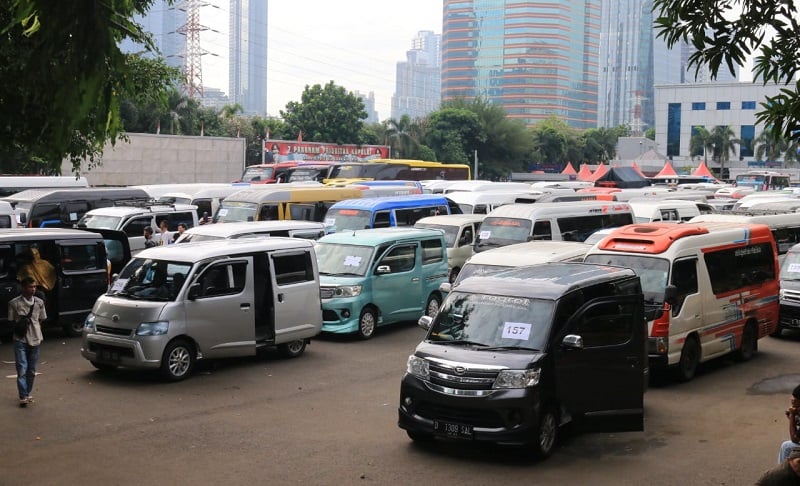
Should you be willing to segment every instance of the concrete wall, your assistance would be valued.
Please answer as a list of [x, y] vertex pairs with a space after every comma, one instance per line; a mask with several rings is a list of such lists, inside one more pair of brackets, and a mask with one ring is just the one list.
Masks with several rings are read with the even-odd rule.
[[[224, 183], [236, 180], [240, 177], [244, 168], [246, 143], [245, 138], [182, 136], [128, 133], [129, 142], [118, 141], [116, 146], [107, 145], [99, 165], [89, 170], [85, 161], [81, 166], [80, 176], [86, 176], [91, 186], [111, 186], [174, 183]], [[72, 164], [67, 160], [62, 163], [62, 174], [72, 174]]]

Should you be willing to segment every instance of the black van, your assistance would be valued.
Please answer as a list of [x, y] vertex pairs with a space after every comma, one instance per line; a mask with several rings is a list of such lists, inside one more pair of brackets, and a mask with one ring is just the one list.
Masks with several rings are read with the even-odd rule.
[[7, 318], [8, 301], [21, 293], [18, 278], [32, 248], [36, 249], [39, 256], [51, 265], [55, 273], [53, 288], [44, 292], [48, 318], [44, 326], [60, 326], [68, 336], [79, 336], [82, 331], [84, 318], [91, 310], [97, 298], [107, 291], [110, 275], [120, 271], [131, 257], [127, 237], [123, 232], [107, 230], [94, 230], [90, 231], [57, 228], [49, 229], [0, 229], [0, 336], [11, 336], [11, 324]]
[[139, 188], [117, 187], [103, 188], [45, 189], [29, 189], [1, 199], [10, 202], [18, 214], [20, 225], [31, 228], [44, 228], [51, 227], [72, 228], [85, 213], [92, 209], [120, 205], [133, 205], [145, 203], [152, 198], [145, 190]]
[[584, 431], [643, 431], [643, 395], [647, 376], [646, 323], [640, 280], [631, 269], [578, 263], [549, 263], [467, 278], [451, 291], [434, 319], [423, 315], [419, 323], [429, 331], [408, 360], [406, 373], [401, 383], [398, 425], [415, 441], [430, 440], [436, 437], [528, 446], [537, 457], [548, 457], [556, 444], [560, 425], [571, 422]]

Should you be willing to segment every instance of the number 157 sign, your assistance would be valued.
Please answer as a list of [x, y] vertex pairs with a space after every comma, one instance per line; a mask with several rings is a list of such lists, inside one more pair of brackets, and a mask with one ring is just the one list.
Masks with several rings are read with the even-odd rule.
[[531, 324], [527, 323], [505, 322], [502, 334], [502, 338], [507, 339], [528, 340], [530, 336]]

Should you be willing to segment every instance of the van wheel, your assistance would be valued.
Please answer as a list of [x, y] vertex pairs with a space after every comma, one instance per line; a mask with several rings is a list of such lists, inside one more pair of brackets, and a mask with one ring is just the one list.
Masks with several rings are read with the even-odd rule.
[[279, 353], [285, 358], [293, 358], [298, 357], [303, 354], [306, 347], [306, 339], [300, 339], [288, 343], [280, 344], [278, 347]]
[[195, 364], [195, 355], [193, 346], [183, 339], [178, 339], [171, 342], [164, 351], [161, 362], [161, 373], [164, 378], [170, 381], [179, 381], [188, 377], [191, 373]]
[[680, 381], [687, 382], [693, 379], [700, 361], [701, 349], [696, 336], [692, 335], [685, 340], [681, 354], [677, 369], [677, 376]]
[[426, 306], [425, 311], [425, 315], [426, 315], [434, 319], [438, 313], [441, 304], [441, 300], [439, 296], [434, 293], [429, 296]]
[[740, 348], [737, 350], [736, 355], [737, 360], [742, 361], [747, 361], [751, 359], [758, 350], [758, 335], [757, 330], [754, 324], [750, 323], [744, 327]]
[[67, 337], [77, 337], [81, 336], [84, 326], [84, 320], [73, 320], [62, 326], [62, 330]]
[[370, 307], [365, 307], [362, 311], [359, 318], [358, 336], [362, 339], [366, 340], [371, 338], [375, 331], [377, 323], [376, 315], [374, 309]]
[[558, 435], [558, 423], [556, 415], [552, 408], [547, 407], [543, 409], [536, 431], [535, 442], [531, 444], [532, 451], [535, 457], [539, 459], [544, 459], [551, 455], [554, 449]]

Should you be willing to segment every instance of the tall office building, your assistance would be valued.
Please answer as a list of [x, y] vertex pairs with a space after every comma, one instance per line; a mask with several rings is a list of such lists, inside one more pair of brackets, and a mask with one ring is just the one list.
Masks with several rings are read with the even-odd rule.
[[[177, 4], [170, 7], [166, 0], [155, 0], [152, 6], [145, 16], [135, 16], [134, 21], [142, 25], [144, 31], [152, 34], [153, 40], [161, 55], [169, 66], [181, 69], [183, 65], [186, 48], [186, 36], [178, 32], [179, 28], [186, 24], [186, 12], [179, 9]], [[120, 49], [124, 52], [134, 53], [144, 51], [143, 46], [137, 44], [129, 39], [125, 39], [120, 44]]]
[[391, 118], [398, 120], [404, 115], [408, 115], [412, 119], [421, 118], [438, 109], [440, 105], [441, 95], [441, 35], [435, 34], [431, 31], [420, 31], [417, 36], [412, 42], [412, 49], [406, 52], [407, 60], [396, 64], [396, 87], [392, 102]]
[[598, 59], [600, 36], [600, 0], [557, 0], [533, 2], [514, 0], [444, 0], [442, 46], [442, 100], [480, 97], [502, 106], [510, 118], [520, 119], [528, 126], [555, 115], [572, 127], [583, 129], [595, 127], [597, 123]]
[[241, 105], [245, 115], [267, 116], [267, 36], [268, 0], [230, 0], [229, 55], [229, 95], [231, 103]]
[[364, 121], [366, 123], [377, 123], [380, 121], [376, 109], [376, 105], [374, 92], [370, 91], [368, 94], [364, 94], [356, 90], [352, 93], [364, 103], [364, 109], [368, 116]]

